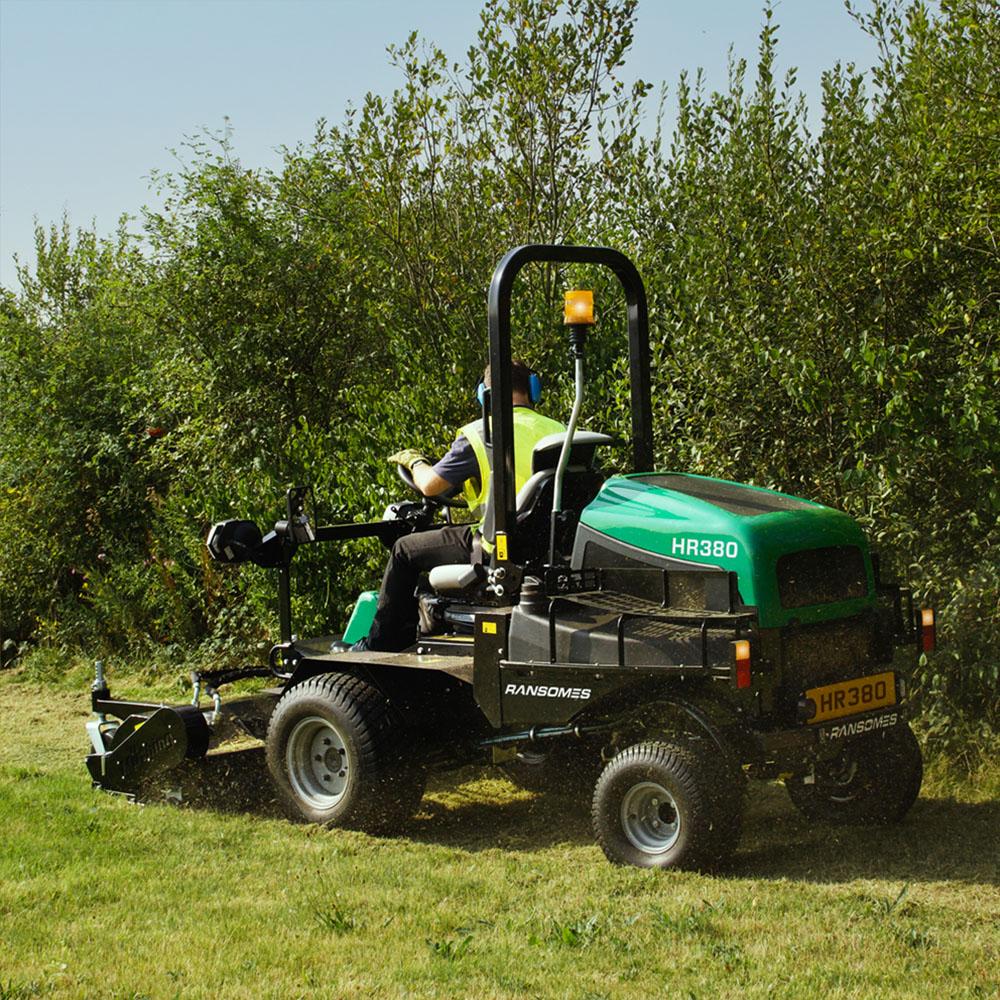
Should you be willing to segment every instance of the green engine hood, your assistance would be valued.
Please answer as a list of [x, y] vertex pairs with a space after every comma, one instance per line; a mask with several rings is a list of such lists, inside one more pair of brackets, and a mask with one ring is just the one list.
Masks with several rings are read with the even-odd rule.
[[[856, 614], [875, 605], [874, 576], [868, 546], [858, 525], [843, 512], [778, 492], [705, 477], [676, 473], [648, 473], [608, 478], [595, 500], [582, 513], [580, 523], [608, 538], [659, 557], [719, 568], [736, 573], [743, 602], [757, 607], [760, 627], [768, 628], [827, 620]], [[810, 595], [805, 583], [809, 574], [828, 575], [826, 565], [855, 581], [835, 592], [835, 596], [805, 603], [802, 594]], [[826, 582], [814, 578], [809, 586], [822, 590]]]

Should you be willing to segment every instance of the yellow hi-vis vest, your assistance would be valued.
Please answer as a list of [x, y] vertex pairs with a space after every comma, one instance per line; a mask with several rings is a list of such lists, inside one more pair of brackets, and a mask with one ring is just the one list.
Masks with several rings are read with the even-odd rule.
[[[532, 474], [532, 452], [538, 441], [551, 434], [564, 432], [567, 428], [561, 423], [524, 406], [515, 406], [513, 411], [514, 441], [515, 492], [519, 492]], [[482, 419], [465, 424], [459, 433], [465, 436], [470, 443], [479, 465], [479, 482], [469, 479], [463, 485], [462, 495], [466, 500], [470, 510], [475, 516], [482, 517], [490, 488], [491, 473], [487, 449], [482, 432]]]

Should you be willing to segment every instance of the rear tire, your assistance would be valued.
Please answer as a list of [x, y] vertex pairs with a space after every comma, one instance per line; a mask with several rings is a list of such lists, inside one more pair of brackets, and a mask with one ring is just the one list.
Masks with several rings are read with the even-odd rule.
[[380, 832], [398, 829], [417, 809], [424, 791], [424, 770], [406, 757], [401, 722], [385, 697], [374, 687], [357, 677], [343, 674], [322, 674], [310, 678], [286, 692], [276, 705], [267, 730], [266, 759], [280, 799], [289, 814], [318, 824]]
[[647, 868], [675, 868], [698, 870], [716, 867], [731, 855], [739, 838], [743, 805], [742, 776], [720, 756], [715, 746], [692, 740], [669, 742], [643, 742], [627, 748], [612, 759], [598, 779], [593, 798], [592, 819], [596, 839], [611, 862]]
[[797, 775], [786, 780], [789, 797], [807, 819], [838, 825], [881, 825], [900, 822], [918, 798], [923, 774], [921, 750], [909, 726], [902, 723], [888, 730], [870, 734], [849, 743], [831, 761], [816, 765], [814, 783], [805, 784], [805, 775]]

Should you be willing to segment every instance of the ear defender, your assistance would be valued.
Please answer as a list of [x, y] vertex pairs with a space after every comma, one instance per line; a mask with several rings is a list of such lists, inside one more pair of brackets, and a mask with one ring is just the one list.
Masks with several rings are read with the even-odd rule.
[[[542, 393], [542, 382], [540, 377], [536, 372], [532, 371], [529, 376], [528, 383], [528, 390], [529, 399], [532, 405], [536, 404], [540, 400]], [[484, 382], [480, 381], [477, 386], [476, 391], [476, 398], [480, 406], [484, 406], [487, 389]]]

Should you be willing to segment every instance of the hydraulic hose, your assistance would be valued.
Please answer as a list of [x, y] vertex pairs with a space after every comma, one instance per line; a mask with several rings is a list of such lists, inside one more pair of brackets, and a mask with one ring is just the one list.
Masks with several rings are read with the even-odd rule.
[[568, 465], [574, 436], [582, 408], [584, 397], [584, 364], [581, 344], [574, 359], [575, 375], [575, 397], [568, 426], [554, 477], [553, 500], [550, 529], [549, 565], [555, 565], [558, 516], [562, 508], [562, 491], [565, 472]]

